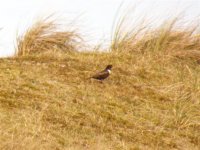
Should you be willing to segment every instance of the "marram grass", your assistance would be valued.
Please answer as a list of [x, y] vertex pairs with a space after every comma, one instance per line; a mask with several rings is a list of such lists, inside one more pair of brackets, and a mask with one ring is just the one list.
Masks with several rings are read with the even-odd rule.
[[[78, 47], [81, 45], [82, 39], [77, 30], [72, 27], [69, 26], [65, 27], [65, 28], [63, 26], [56, 22], [56, 20], [52, 19], [52, 16], [37, 20], [22, 36], [18, 35], [17, 38], [16, 52], [16, 56], [24, 56], [36, 53], [38, 53], [50, 51], [61, 51], [68, 52], [77, 50], [77, 46]], [[62, 30], [60, 28], [64, 28]]]
[[[122, 40], [114, 40], [111, 51], [106, 53], [102, 52], [78, 52], [75, 50], [70, 53], [66, 53], [61, 50], [53, 51], [45, 50], [53, 44], [47, 45], [45, 38], [52, 39], [57, 44], [63, 40], [58, 40], [51, 36], [38, 36], [43, 34], [39, 32], [30, 33], [34, 28], [30, 28], [24, 37], [19, 41], [17, 57], [11, 58], [5, 58], [0, 60], [0, 131], [0, 149], [13, 149], [17, 150], [26, 149], [32, 150], [39, 149], [70, 149], [74, 150], [87, 149], [95, 150], [120, 149], [148, 149], [152, 150], [159, 149], [200, 149], [200, 84], [199, 47], [200, 43], [199, 38], [193, 32], [192, 27], [187, 30], [179, 30], [173, 29], [173, 24], [170, 26], [157, 28], [154, 33], [150, 31], [139, 38], [131, 38], [132, 36], [117, 38]], [[111, 76], [102, 83], [94, 80], [86, 79], [96, 72], [103, 69], [108, 64], [112, 64], [113, 68]], [[41, 27], [46, 24], [40, 24]]]

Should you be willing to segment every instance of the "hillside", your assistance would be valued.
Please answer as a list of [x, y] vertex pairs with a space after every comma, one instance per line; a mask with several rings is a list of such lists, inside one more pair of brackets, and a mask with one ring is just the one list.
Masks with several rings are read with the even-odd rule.
[[[200, 102], [199, 81], [200, 69], [199, 65], [193, 62], [176, 60], [168, 58], [161, 62], [162, 56], [157, 59], [148, 56], [130, 55], [111, 53], [75, 53], [63, 55], [58, 54], [50, 55], [31, 56], [9, 59], [1, 59], [0, 64], [1, 71], [0, 104], [0, 112], [1, 116], [0, 121], [1, 131], [0, 141], [1, 149], [110, 149], [147, 149], [163, 148], [170, 149], [198, 149], [200, 145], [200, 135], [199, 131], [200, 115]], [[113, 64], [113, 73], [103, 84], [92, 80], [86, 80], [90, 75], [99, 70], [104, 68], [106, 64]]]
[[[184, 150], [193, 149], [200, 150], [200, 67], [199, 63], [200, 55], [200, 44], [199, 39], [190, 32], [185, 30], [180, 32], [174, 31], [171, 24], [167, 28], [155, 31], [149, 37], [149, 34], [137, 40], [135, 34], [124, 37], [119, 36], [117, 31], [115, 39], [109, 52], [78, 52], [73, 45], [65, 47], [62, 39], [66, 39], [66, 32], [58, 33], [51, 35], [34, 29], [42, 29], [35, 26], [25, 34], [23, 38], [19, 38], [18, 48], [16, 56], [11, 58], [0, 58], [0, 149], [12, 149], [19, 150], [26, 149], [30, 150], [49, 149], [70, 149], [74, 150], [87, 149], [95, 150], [120, 149], [179, 149]], [[104, 69], [107, 64], [112, 64], [113, 68], [111, 76], [102, 83], [87, 78], [100, 70]], [[55, 51], [50, 50], [54, 44]], [[62, 51], [67, 49], [70, 51]], [[45, 33], [45, 35], [39, 33]]]

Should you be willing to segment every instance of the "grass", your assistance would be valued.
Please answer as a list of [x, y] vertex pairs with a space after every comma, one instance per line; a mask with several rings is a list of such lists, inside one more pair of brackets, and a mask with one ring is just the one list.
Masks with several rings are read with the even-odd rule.
[[68, 24], [68, 28], [64, 29], [65, 30], [59, 28], [63, 28], [55, 19], [51, 19], [54, 17], [50, 16], [39, 20], [26, 31], [25, 34], [21, 36], [17, 36], [16, 56], [23, 56], [39, 52], [48, 51], [73, 51], [77, 49], [80, 45], [82, 41], [82, 39], [77, 30], [72, 28]]
[[[74, 150], [85, 149], [153, 149], [200, 149], [200, 83], [199, 48], [200, 42], [197, 30], [192, 26], [186, 29], [181, 29], [177, 31], [176, 24], [178, 20], [168, 21], [168, 26], [161, 26], [156, 29], [149, 29], [144, 32], [137, 31], [124, 33], [120, 28], [116, 30], [110, 52], [78, 52], [74, 46], [70, 53], [62, 48], [56, 51], [46, 50], [54, 45], [59, 45], [61, 40], [48, 33], [55, 33], [55, 30], [48, 30], [51, 25], [47, 24], [48, 28], [46, 28], [46, 22], [40, 22], [39, 27], [34, 25], [28, 30], [18, 43], [18, 47], [16, 57], [0, 59], [1, 76], [0, 81], [0, 149], [70, 149]], [[113, 64], [113, 74], [101, 84], [98, 81], [86, 79], [91, 75], [99, 70], [103, 69], [108, 64]], [[48, 34], [44, 36], [40, 36], [47, 30]], [[48, 39], [54, 40], [53, 44], [45, 41], [52, 41]]]

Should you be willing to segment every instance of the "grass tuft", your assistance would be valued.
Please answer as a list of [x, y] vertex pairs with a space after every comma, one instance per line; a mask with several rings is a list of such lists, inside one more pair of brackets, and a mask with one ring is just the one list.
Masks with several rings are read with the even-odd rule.
[[157, 52], [163, 52], [163, 54], [180, 57], [181, 58], [192, 58], [198, 60], [200, 59], [199, 53], [200, 51], [200, 44], [199, 29], [199, 25], [188, 24], [184, 24], [179, 17], [169, 20], [165, 20], [161, 25], [155, 28], [151, 27], [148, 23], [143, 20], [135, 24], [137, 25], [137, 28], [133, 27], [128, 28], [129, 23], [126, 18], [129, 18], [125, 15], [124, 18], [119, 20], [116, 26], [112, 41], [111, 47], [112, 51], [123, 52], [127, 53], [131, 52], [135, 52], [146, 53], [153, 52], [154, 55], [156, 51]]
[[70, 29], [70, 27], [67, 29], [59, 30], [64, 27], [62, 27], [54, 20], [50, 17], [45, 17], [47, 18], [41, 19], [39, 20], [30, 27], [22, 36], [18, 36], [17, 38], [16, 55], [17, 56], [23, 56], [31, 54], [44, 52], [49, 51], [62, 51], [64, 52], [77, 51], [77, 47], [81, 45], [83, 40], [82, 39], [79, 33], [74, 29]]

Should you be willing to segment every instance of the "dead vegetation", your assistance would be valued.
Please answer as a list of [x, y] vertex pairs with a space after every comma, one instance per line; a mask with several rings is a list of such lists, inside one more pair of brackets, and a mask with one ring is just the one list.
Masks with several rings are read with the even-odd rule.
[[[200, 67], [197, 63], [200, 43], [198, 33], [193, 26], [182, 29], [176, 30], [175, 25], [176, 20], [168, 22], [167, 26], [161, 26], [157, 29], [143, 31], [139, 35], [140, 30], [133, 32], [123, 33], [122, 29], [116, 29], [115, 35], [111, 47], [111, 51], [107, 53], [101, 52], [95, 52], [63, 53], [59, 50], [55, 52], [51, 51], [44, 53], [42, 52], [56, 46], [62, 50], [75, 49], [62, 44], [65, 42], [63, 32], [56, 33], [51, 23], [47, 24], [43, 22], [35, 25], [27, 31], [25, 35], [19, 40], [17, 57], [0, 60], [1, 75], [0, 82], [0, 149], [78, 149], [153, 149], [196, 149], [200, 149]], [[93, 73], [104, 68], [108, 64], [113, 64], [113, 72], [109, 78], [102, 84], [93, 80], [85, 80]], [[73, 36], [67, 32], [66, 36], [69, 42]]]
[[83, 41], [80, 35], [76, 30], [71, 27], [69, 27], [66, 29], [60, 30], [61, 27], [64, 28], [56, 22], [57, 21], [50, 18], [52, 17], [46, 17], [48, 18], [41, 19], [39, 20], [28, 29], [22, 36], [18, 36], [17, 38], [16, 55], [17, 56], [23, 56], [32, 54], [36, 53], [40, 53], [48, 51], [54, 52], [55, 51], [63, 51], [65, 52], [76, 51]]

